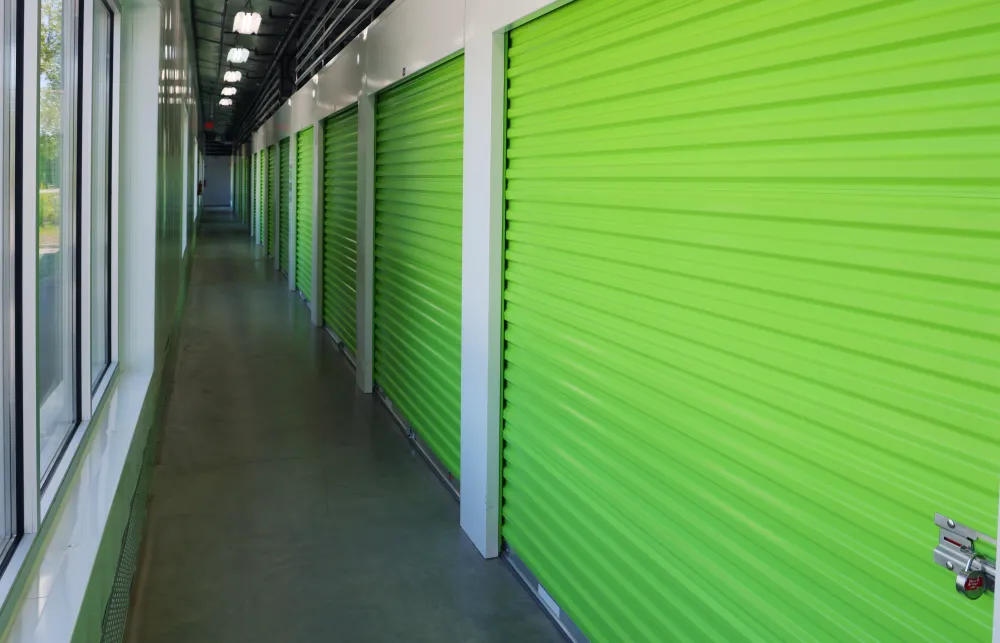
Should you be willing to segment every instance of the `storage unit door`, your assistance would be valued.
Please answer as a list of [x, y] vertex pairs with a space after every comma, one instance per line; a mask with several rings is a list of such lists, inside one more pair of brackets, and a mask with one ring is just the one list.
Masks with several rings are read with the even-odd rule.
[[258, 225], [261, 237], [263, 240], [264, 232], [264, 227], [263, 223], [264, 217], [263, 211], [264, 195], [264, 183], [260, 166], [261, 154], [259, 151], [254, 160], [254, 209], [255, 225]]
[[263, 227], [259, 222], [263, 217], [261, 213], [261, 205], [263, 201], [263, 183], [261, 175], [261, 153], [258, 152], [255, 157], [254, 168], [255, 173], [254, 177], [255, 185], [254, 191], [255, 197], [254, 209], [255, 225], [261, 225], [261, 232]]
[[592, 641], [990, 641], [992, 600], [966, 601], [955, 592], [955, 573], [934, 564], [935, 511], [990, 535], [996, 535], [1000, 460], [1000, 49], [998, 5], [984, 2], [664, 2], [629, 0], [579, 0], [509, 32], [504, 315], [503, 538]]
[[250, 222], [250, 211], [249, 207], [250, 201], [250, 175], [250, 163], [249, 158], [244, 157], [242, 165], [242, 175], [241, 202], [244, 218], [244, 222]]
[[289, 244], [289, 193], [291, 188], [289, 171], [290, 153], [290, 137], [279, 142], [279, 205], [278, 228], [278, 251], [279, 267], [281, 271], [287, 273], [289, 266], [288, 260]]
[[457, 57], [380, 94], [377, 102], [375, 192], [374, 378], [453, 476], [459, 475], [462, 170], [463, 96], [463, 57]]
[[245, 177], [244, 170], [244, 160], [240, 157], [236, 157], [234, 165], [234, 198], [237, 215], [240, 217], [241, 222], [245, 221], [244, 184]]
[[271, 145], [267, 151], [267, 169], [265, 179], [268, 185], [266, 210], [267, 214], [267, 252], [268, 256], [273, 257], [275, 252], [275, 242], [277, 234], [275, 227], [276, 222], [273, 190], [275, 189], [274, 184], [274, 174], [277, 163], [277, 145]]
[[327, 119], [324, 124], [323, 207], [323, 322], [340, 338], [352, 356], [356, 354], [356, 334], [357, 196], [358, 111], [355, 105]]
[[[240, 188], [240, 163], [238, 158], [230, 158], [230, 194], [233, 213], [236, 217], [241, 217], [240, 196], [239, 188]], [[194, 176], [193, 167], [190, 175]]]
[[236, 160], [236, 186], [235, 198], [241, 222], [245, 221], [246, 212], [245, 193], [245, 183], [246, 179], [245, 170], [245, 160], [241, 157]]
[[307, 300], [312, 300], [312, 250], [313, 238], [312, 234], [313, 220], [313, 161], [314, 147], [313, 142], [314, 130], [310, 126], [297, 134], [296, 157], [296, 233], [295, 237], [296, 249], [295, 261], [296, 265], [295, 280], [297, 288]]

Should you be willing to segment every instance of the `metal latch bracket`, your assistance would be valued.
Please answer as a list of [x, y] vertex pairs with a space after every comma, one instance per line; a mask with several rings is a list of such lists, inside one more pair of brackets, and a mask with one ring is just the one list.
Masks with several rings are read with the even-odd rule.
[[985, 591], [994, 592], [996, 583], [996, 562], [976, 552], [976, 540], [991, 544], [995, 550], [997, 543], [995, 539], [955, 521], [941, 514], [935, 514], [935, 523], [939, 528], [939, 542], [934, 551], [934, 562], [956, 573], [956, 589], [962, 594], [970, 598], [979, 598]]

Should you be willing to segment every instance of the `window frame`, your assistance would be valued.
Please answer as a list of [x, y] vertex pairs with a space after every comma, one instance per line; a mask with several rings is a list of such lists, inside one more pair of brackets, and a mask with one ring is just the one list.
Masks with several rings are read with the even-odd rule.
[[[67, 455], [84, 420], [81, 384], [84, 375], [83, 354], [89, 355], [89, 335], [85, 340], [82, 330], [89, 330], [89, 323], [83, 324], [84, 314], [89, 315], [89, 303], [85, 303], [84, 293], [89, 294], [89, 285], [85, 288], [82, 282], [83, 266], [89, 266], [89, 248], [82, 247], [89, 239], [89, 233], [85, 234], [84, 225], [89, 225], [90, 204], [83, 201], [90, 198], [90, 166], [83, 162], [90, 150], [89, 141], [90, 129], [83, 126], [90, 114], [90, 107], [86, 102], [93, 94], [84, 83], [86, 69], [91, 68], [89, 56], [93, 34], [92, 16], [88, 14], [87, 8], [92, 0], [59, 0], [63, 5], [63, 32], [68, 33], [66, 21], [68, 11], [74, 8], [74, 40], [70, 44], [75, 50], [69, 55], [63, 50], [63, 60], [72, 62], [74, 90], [73, 103], [66, 102], [64, 106], [75, 105], [75, 112], [62, 125], [70, 124], [71, 131], [63, 133], [64, 154], [74, 163], [72, 172], [66, 173], [60, 186], [62, 215], [70, 214], [75, 217], [70, 226], [59, 224], [73, 236], [69, 241], [72, 278], [68, 294], [60, 294], [72, 303], [71, 318], [58, 322], [70, 327], [71, 354], [58, 356], [67, 361], [67, 370], [61, 383], [43, 400], [36, 400], [38, 418], [37, 437], [40, 495], [44, 496], [54, 480], [62, 481], [65, 471], [64, 461], [72, 459]], [[62, 396], [68, 396], [72, 412], [69, 428], [61, 438], [51, 461], [41, 461], [41, 431], [47, 424], [44, 418], [62, 410], [51, 406], [60, 405]], [[37, 122], [33, 133], [36, 160], [40, 123]], [[38, 274], [36, 269], [34, 288], [36, 309], [38, 306]], [[41, 40], [41, 18], [32, 33]], [[37, 230], [40, 203], [36, 201], [34, 224]], [[36, 78], [36, 100], [40, 101], [40, 81]], [[73, 200], [68, 210], [64, 204], [67, 196]], [[33, 3], [40, 15], [42, 0]], [[36, 370], [39, 346], [36, 337]], [[71, 138], [68, 146], [64, 141], [68, 134]], [[34, 259], [41, 261], [37, 252]], [[60, 245], [67, 242], [61, 238]]]
[[[78, 455], [80, 446], [86, 438], [91, 421], [111, 387], [118, 373], [119, 348], [118, 315], [119, 216], [118, 207], [120, 119], [121, 5], [114, 0], [63, 0], [78, 2], [80, 14], [79, 78], [80, 84], [77, 99], [79, 104], [77, 141], [80, 159], [91, 158], [93, 150], [92, 112], [94, 84], [94, 8], [99, 1], [111, 14], [111, 69], [112, 101], [110, 112], [110, 172], [108, 188], [111, 192], [109, 237], [110, 283], [109, 297], [110, 301], [110, 360], [101, 379], [94, 385], [90, 379], [91, 341], [91, 290], [90, 286], [92, 211], [92, 169], [89, 163], [79, 165], [78, 213], [78, 252], [79, 262], [75, 285], [77, 298], [76, 353], [77, 368], [75, 390], [78, 407], [78, 417], [75, 427], [62, 446], [62, 451], [39, 486], [37, 501], [39, 521], [46, 516]], [[86, 70], [91, 70], [90, 83], [85, 83]]]
[[[80, 354], [89, 387], [81, 386], [81, 400], [84, 388], [91, 401], [89, 405], [84, 404], [83, 415], [91, 417], [106, 388], [109, 374], [114, 371], [117, 359], [114, 340], [113, 319], [114, 254], [118, 244], [114, 243], [117, 233], [115, 222], [116, 202], [115, 159], [117, 90], [115, 86], [117, 23], [117, 11], [107, 0], [86, 0], [85, 4], [90, 5], [91, 24], [88, 30], [90, 58], [89, 68], [93, 71], [89, 88], [91, 110], [94, 103], [94, 92], [97, 68], [100, 61], [94, 59], [97, 29], [94, 15], [99, 6], [107, 10], [109, 67], [107, 73], [109, 103], [106, 141], [96, 141], [93, 136], [93, 114], [88, 121], [90, 138], [89, 151], [91, 160], [94, 145], [103, 144], [107, 145], [107, 181], [105, 199], [106, 212], [98, 213], [93, 211], [93, 198], [89, 199], [86, 206], [89, 211], [86, 232], [89, 241], [86, 251], [89, 258], [87, 280], [81, 279], [81, 285], [86, 285], [87, 295], [86, 337], [87, 351], [81, 350]], [[106, 225], [104, 231], [108, 238], [106, 260], [103, 277], [106, 299], [104, 303], [106, 326], [104, 331], [107, 359], [99, 375], [95, 376], [92, 339], [93, 305], [93, 293], [89, 290], [95, 267], [92, 254], [93, 244], [93, 223], [96, 216], [104, 216]], [[92, 171], [91, 180], [87, 181], [88, 189], [93, 186]], [[82, 361], [84, 353], [88, 358]], [[84, 334], [81, 329], [81, 340]]]
[[23, 82], [22, 45], [23, 33], [19, 28], [22, 23], [23, 3], [15, 0], [0, 0], [0, 204], [0, 296], [4, 313], [0, 319], [0, 441], [4, 442], [0, 454], [0, 493], [4, 494], [5, 515], [0, 516], [0, 575], [9, 564], [24, 531], [23, 492], [23, 442], [19, 407], [21, 348], [19, 324], [21, 310], [18, 260], [21, 255], [21, 228], [24, 218], [16, 216], [21, 209], [22, 169], [18, 156], [23, 148], [23, 128], [16, 126], [21, 120]]

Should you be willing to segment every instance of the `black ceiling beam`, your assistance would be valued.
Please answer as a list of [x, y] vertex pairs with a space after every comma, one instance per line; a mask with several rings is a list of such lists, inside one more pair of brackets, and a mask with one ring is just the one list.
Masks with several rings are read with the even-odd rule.
[[[289, 42], [294, 39], [296, 32], [305, 24], [304, 16], [308, 16], [313, 13], [313, 9], [317, 4], [317, 0], [305, 0], [297, 17], [288, 27], [285, 35], [280, 42], [270, 63], [264, 75], [262, 85], [267, 83], [275, 72], [281, 55], [287, 47]], [[252, 115], [260, 103], [260, 95], [257, 95], [248, 107], [241, 111], [240, 130], [245, 129], [248, 117]]]
[[[216, 73], [216, 78], [221, 77], [222, 50], [224, 45], [225, 33], [225, 23], [228, 18], [227, 13], [229, 0], [224, 0], [223, 9], [223, 18], [222, 25], [220, 26], [219, 49], [219, 56]], [[212, 119], [214, 122], [215, 114], [215, 107], [217, 103], [212, 103]]]

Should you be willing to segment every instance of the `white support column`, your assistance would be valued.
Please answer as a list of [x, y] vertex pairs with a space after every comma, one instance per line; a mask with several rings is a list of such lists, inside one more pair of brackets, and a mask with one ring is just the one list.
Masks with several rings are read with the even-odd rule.
[[296, 206], [297, 188], [297, 165], [296, 160], [297, 156], [297, 134], [293, 133], [290, 137], [289, 145], [290, 149], [288, 175], [291, 181], [281, 189], [287, 190], [289, 200], [288, 225], [289, 248], [287, 269], [289, 289], [295, 292], [296, 286], [296, 281], [295, 277], [296, 269], [297, 210]]
[[156, 271], [157, 162], [159, 141], [156, 127], [150, 127], [150, 114], [158, 114], [159, 53], [161, 12], [159, 5], [154, 3], [135, 7], [125, 13], [122, 41], [121, 108], [122, 174], [120, 178], [121, 210], [124, 215], [119, 218], [120, 296], [122, 303], [120, 329], [121, 366], [126, 369], [151, 373], [155, 371], [155, 289], [150, 287], [149, 279]]
[[500, 516], [501, 444], [500, 425], [502, 361], [503, 148], [504, 130], [504, 36], [486, 28], [482, 13], [488, 11], [488, 2], [475, 2], [467, 6], [466, 23], [463, 176], [461, 448], [462, 485], [460, 518], [462, 527], [484, 557], [497, 557], [500, 549]]
[[363, 393], [371, 393], [373, 389], [373, 341], [374, 249], [374, 178], [375, 156], [375, 99], [366, 86], [358, 101], [358, 178], [357, 283], [356, 375], [357, 385]]
[[323, 171], [323, 139], [322, 122], [317, 121], [313, 123], [314, 140], [313, 145], [313, 191], [312, 210], [313, 214], [312, 247], [312, 320], [313, 326], [323, 327], [323, 215], [322, 207]]

